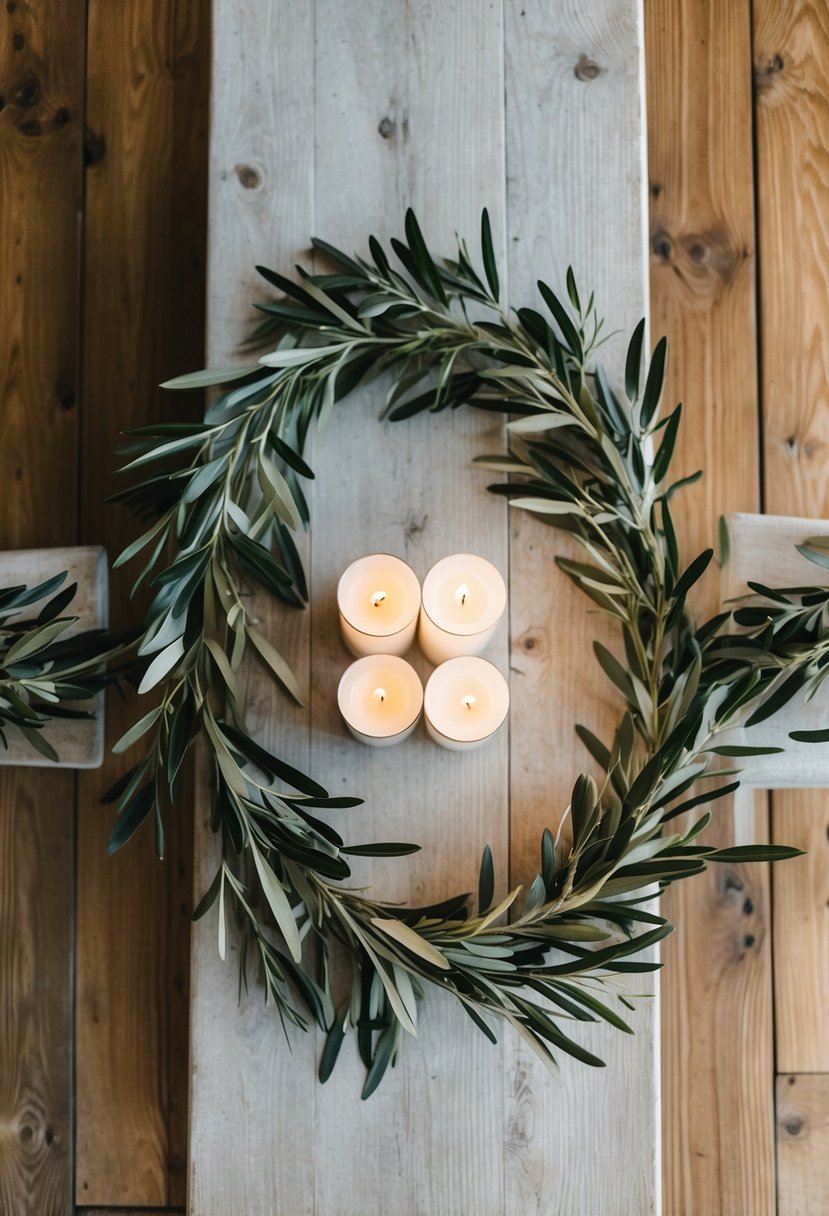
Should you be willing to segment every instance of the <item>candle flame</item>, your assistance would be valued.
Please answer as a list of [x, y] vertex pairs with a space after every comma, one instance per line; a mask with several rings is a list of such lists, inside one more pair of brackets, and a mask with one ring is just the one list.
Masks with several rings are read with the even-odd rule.
[[371, 597], [371, 602], [374, 607], [377, 607], [383, 603], [387, 597], [387, 593], [383, 590], [377, 590]]
[[386, 692], [382, 687], [379, 687], [374, 690], [373, 695], [376, 700], [381, 703], [385, 702]]
[[469, 587], [464, 583], [457, 588], [455, 595], [456, 599], [463, 607], [469, 594]]
[[477, 698], [473, 694], [468, 694], [462, 698], [462, 703], [468, 711], [476, 702]]

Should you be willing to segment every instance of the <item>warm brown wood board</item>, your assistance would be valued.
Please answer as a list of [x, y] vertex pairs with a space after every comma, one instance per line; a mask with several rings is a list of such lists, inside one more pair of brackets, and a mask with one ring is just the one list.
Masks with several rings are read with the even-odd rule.
[[[206, 118], [207, 6], [194, 0], [162, 0], [150, 9], [139, 0], [116, 4], [90, 0], [89, 15], [83, 325], [85, 423], [81, 443], [81, 537], [100, 539], [114, 557], [135, 533], [135, 522], [124, 508], [105, 505], [104, 498], [118, 487], [114, 452], [125, 429], [158, 418], [164, 409], [157, 383], [201, 362], [201, 304], [203, 297], [204, 163], [201, 159]], [[79, 779], [77, 930], [77, 1198], [79, 1203], [159, 1205], [183, 1203], [186, 1114], [187, 1013], [191, 810], [186, 796], [167, 820], [166, 862], [157, 861], [152, 830], [143, 831], [114, 859], [104, 852], [113, 814], [99, 799], [132, 759], [128, 756], [108, 757], [103, 769]], [[117, 628], [136, 618], [126, 596], [138, 570], [130, 566], [113, 577], [112, 620]], [[110, 697], [109, 747], [140, 712], [136, 700]]]
[[[263, 296], [249, 269], [259, 259], [283, 270], [306, 251], [311, 232], [362, 252], [369, 227], [380, 237], [400, 231], [406, 205], [412, 203], [434, 248], [451, 252], [456, 229], [476, 242], [481, 206], [489, 206], [503, 264], [505, 245], [528, 241], [504, 262], [522, 292], [535, 294], [531, 264], [560, 286], [567, 260], [578, 254], [585, 275], [616, 264], [602, 281], [606, 309], [630, 329], [645, 308], [641, 37], [636, 5], [596, 4], [585, 22], [574, 6], [512, 5], [480, 9], [459, 1], [428, 13], [412, 5], [397, 13], [376, 1], [343, 6], [311, 1], [298, 5], [214, 6], [214, 20], [229, 36], [215, 45], [209, 362], [228, 363], [250, 322], [250, 301]], [[191, 1211], [203, 1216], [243, 1203], [246, 1212], [382, 1213], [392, 1188], [400, 1212], [492, 1214], [534, 1206], [548, 1213], [653, 1211], [656, 1203], [656, 1118], [652, 1002], [643, 1001], [636, 1040], [600, 1038], [611, 1067], [595, 1078], [565, 1063], [562, 1089], [510, 1044], [495, 1049], [471, 1034], [461, 1013], [429, 1003], [421, 1037], [367, 1105], [359, 1104], [362, 1070], [350, 1043], [325, 1089], [315, 1086], [316, 1035], [295, 1036], [289, 1057], [271, 1013], [249, 998], [238, 1009], [232, 967], [217, 962], [213, 916], [198, 924], [194, 938]], [[424, 852], [402, 864], [361, 866], [355, 872], [395, 898], [426, 901], [450, 890], [474, 888], [482, 844], [492, 844], [502, 889], [508, 878], [507, 735], [465, 757], [437, 750], [422, 734], [397, 750], [362, 749], [345, 734], [334, 703], [335, 680], [349, 660], [338, 640], [333, 595], [337, 575], [352, 558], [374, 549], [400, 552], [422, 576], [437, 557], [463, 548], [483, 553], [507, 570], [507, 510], [466, 466], [474, 453], [501, 449], [500, 421], [471, 413], [382, 427], [375, 421], [383, 397], [371, 392], [344, 405], [313, 447], [310, 635], [279, 611], [267, 610], [268, 627], [311, 681], [310, 716], [291, 710], [260, 675], [250, 679], [255, 718], [266, 738], [335, 788], [369, 795], [357, 829], [363, 839], [415, 836]], [[618, 216], [621, 205], [629, 244], [620, 247], [603, 212], [585, 218], [577, 173], [550, 213], [551, 184], [580, 158], [589, 128], [596, 144], [585, 174], [611, 162], [626, 183], [606, 205]], [[575, 690], [584, 657], [574, 652], [544, 668], [550, 684], [518, 685], [510, 748], [513, 774], [533, 754], [527, 717], [543, 704], [545, 722], [561, 689]], [[533, 800], [519, 778], [513, 790], [527, 813], [524, 838], [561, 814], [580, 764], [569, 722], [566, 743], [542, 740], [554, 784]], [[537, 606], [525, 597], [511, 676], [530, 653], [525, 634], [545, 628], [548, 583], [535, 566], [551, 560], [548, 541], [517, 541], [536, 551], [512, 573], [535, 587]], [[599, 1175], [578, 1152], [587, 1128], [615, 1153], [608, 1175]], [[213, 845], [199, 817], [197, 891], [210, 880]], [[242, 1130], [246, 1154], [227, 1157], [227, 1126]], [[488, 652], [506, 669], [506, 628]], [[512, 841], [517, 879], [536, 863], [518, 850]], [[624, 1102], [634, 1113], [619, 1137], [617, 1111]], [[504, 154], [512, 168], [504, 202]], [[635, 285], [623, 298], [622, 279]]]
[[[78, 370], [75, 321], [78, 301], [78, 217], [82, 194], [81, 144], [84, 85], [84, 10], [72, 0], [55, 0], [48, 12], [41, 6], [6, 3], [0, 12], [0, 246], [0, 424], [0, 482], [4, 489], [0, 542], [2, 548], [65, 545], [75, 543]], [[0, 777], [0, 1212], [22, 1216], [67, 1211], [71, 1202], [72, 1100], [72, 1012], [71, 993], [73, 822], [73, 775], [64, 771], [4, 769]]]
[[809, 1074], [802, 1075], [787, 1074], [777, 1077], [778, 1205], [777, 1216], [824, 1216], [829, 1192], [829, 1076]]
[[[798, 2], [784, 5], [762, 0], [754, 5], [754, 48], [757, 95], [758, 240], [762, 266], [760, 301], [766, 510], [821, 518], [829, 513], [829, 398], [826, 345], [829, 328], [829, 230], [826, 219], [829, 196], [829, 13], [824, 4]], [[829, 864], [827, 795], [825, 791], [783, 791], [773, 795], [773, 837], [807, 850], [807, 857], [774, 869], [776, 1060], [780, 1071], [829, 1073]], [[781, 1172], [781, 1210], [785, 1210], [783, 1176]]]
[[[667, 334], [670, 346], [667, 397], [685, 402], [684, 424], [676, 458], [677, 474], [705, 467], [704, 479], [674, 501], [687, 557], [716, 542], [719, 513], [759, 508], [759, 483], [752, 135], [750, 11], [744, 0], [647, 0], [646, 11], [651, 217], [651, 314], [653, 335]], [[708, 874], [672, 889], [664, 908], [678, 930], [663, 948], [663, 1097], [664, 1205], [669, 1216], [770, 1215], [775, 1207], [773, 1119], [769, 1098], [772, 1074], [771, 961], [769, 888], [766, 867], [714, 867]], [[766, 796], [741, 792], [733, 806], [720, 802], [708, 837], [719, 844], [767, 839]], [[717, 571], [711, 569], [697, 607], [707, 614], [718, 609]]]

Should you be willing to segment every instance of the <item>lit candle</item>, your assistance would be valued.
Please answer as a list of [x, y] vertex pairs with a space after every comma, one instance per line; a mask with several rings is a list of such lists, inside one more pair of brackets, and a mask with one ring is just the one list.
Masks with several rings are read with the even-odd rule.
[[420, 716], [423, 704], [423, 688], [419, 677], [409, 663], [395, 655], [369, 655], [356, 660], [344, 673], [339, 684], [337, 697], [340, 711], [349, 729], [356, 739], [371, 746], [386, 746], [397, 743], [411, 734]]
[[451, 659], [437, 667], [427, 682], [424, 700], [424, 715], [428, 733], [435, 742], [450, 750], [465, 750], [479, 746], [494, 734], [505, 720], [509, 706], [509, 687], [502, 674], [489, 661], [473, 656], [462, 656]]
[[468, 554], [458, 554], [444, 558], [433, 566], [424, 580], [418, 640], [426, 657], [434, 666], [456, 656], [479, 654], [489, 642], [506, 605], [506, 589], [503, 578], [493, 565], [481, 557]]
[[399, 558], [385, 554], [374, 554], [356, 560], [344, 572], [338, 584], [337, 598], [342, 636], [346, 646], [355, 657], [371, 654], [402, 655], [410, 648], [414, 639], [421, 599], [420, 584], [412, 569]]

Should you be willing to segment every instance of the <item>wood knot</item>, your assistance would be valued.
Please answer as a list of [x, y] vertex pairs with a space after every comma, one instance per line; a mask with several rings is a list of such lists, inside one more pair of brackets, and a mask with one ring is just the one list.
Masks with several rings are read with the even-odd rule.
[[756, 63], [754, 69], [754, 82], [756, 90], [760, 92], [768, 90], [783, 71], [785, 67], [785, 62], [781, 55], [777, 53], [761, 62]]
[[84, 140], [83, 151], [83, 163], [86, 168], [93, 167], [101, 164], [105, 157], [106, 151], [106, 146], [103, 136], [91, 130], [87, 130]]
[[384, 116], [378, 125], [378, 131], [382, 138], [386, 140], [391, 139], [396, 135], [396, 122], [388, 116]]
[[593, 59], [583, 54], [578, 61], [574, 69], [574, 74], [577, 79], [581, 81], [591, 81], [598, 77], [602, 70], [601, 66]]
[[534, 655], [536, 651], [543, 651], [543, 637], [536, 632], [532, 631], [528, 631], [519, 638], [519, 644], [522, 650], [526, 653]]
[[22, 109], [30, 108], [38, 102], [40, 98], [40, 86], [38, 78], [34, 75], [26, 75], [13, 96], [13, 103]]
[[261, 181], [261, 175], [253, 166], [245, 164], [238, 164], [234, 167], [238, 179], [241, 185], [246, 189], [254, 189], [260, 185]]
[[6, 11], [11, 14], [15, 12], [16, 8], [15, 0], [7, 0], [6, 5]]
[[18, 128], [21, 134], [28, 137], [39, 137], [42, 133], [42, 128], [40, 123], [37, 119], [32, 119], [20, 124]]
[[12, 46], [15, 51], [21, 51], [25, 45], [25, 36], [21, 30], [15, 30], [12, 35]]
[[784, 1124], [786, 1132], [791, 1136], [798, 1136], [803, 1129], [804, 1121], [800, 1116], [795, 1115], [787, 1119]]
[[58, 128], [62, 128], [68, 124], [71, 119], [71, 111], [66, 107], [60, 107], [55, 114], [55, 124]]
[[649, 190], [651, 198], [655, 200], [659, 199], [663, 191], [663, 187], [661, 183], [654, 182], [650, 184]]
[[670, 262], [673, 255], [673, 244], [668, 234], [662, 227], [654, 231], [651, 235], [651, 248], [654, 256], [665, 262]]

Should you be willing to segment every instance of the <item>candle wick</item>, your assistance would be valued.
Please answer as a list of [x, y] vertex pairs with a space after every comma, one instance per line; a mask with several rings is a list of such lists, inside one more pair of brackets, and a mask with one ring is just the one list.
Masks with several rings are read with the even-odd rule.
[[375, 608], [382, 604], [387, 597], [386, 592], [381, 590], [374, 593], [371, 598], [371, 603]]
[[462, 698], [462, 702], [466, 709], [470, 710], [472, 706], [476, 701], [475, 695], [468, 694]]
[[470, 590], [466, 584], [461, 584], [457, 589], [455, 595], [456, 599], [463, 608]]
[[374, 690], [374, 697], [378, 702], [383, 703], [385, 699], [386, 694], [384, 688], [379, 687]]

